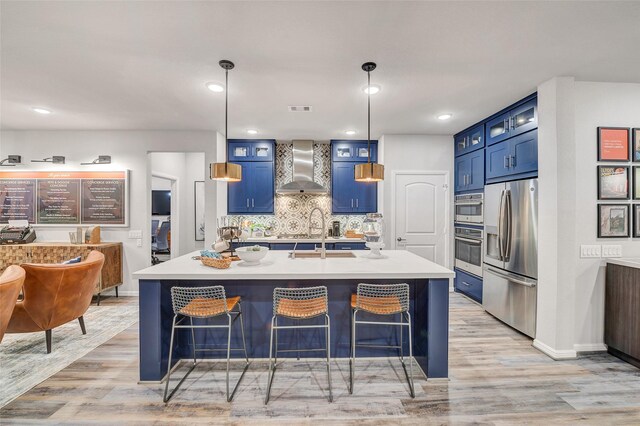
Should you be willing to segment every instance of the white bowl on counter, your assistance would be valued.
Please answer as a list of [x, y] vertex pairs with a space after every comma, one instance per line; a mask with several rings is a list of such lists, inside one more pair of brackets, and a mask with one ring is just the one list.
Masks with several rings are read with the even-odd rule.
[[270, 248], [261, 246], [249, 246], [247, 247], [240, 247], [235, 250], [240, 259], [247, 264], [258, 264], [267, 254]]

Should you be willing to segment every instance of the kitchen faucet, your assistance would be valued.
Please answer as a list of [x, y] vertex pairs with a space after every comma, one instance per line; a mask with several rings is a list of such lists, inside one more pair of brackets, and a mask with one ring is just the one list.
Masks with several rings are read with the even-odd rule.
[[[325, 237], [325, 218], [323, 213], [321, 209], [316, 207], [311, 210], [309, 217], [309, 227], [308, 231], [310, 238], [312, 234], [312, 230], [316, 230], [320, 229], [321, 233], [321, 258], [324, 259], [326, 258]], [[312, 226], [312, 221], [313, 215], [317, 210], [320, 214], [321, 220], [321, 228], [315, 227]]]

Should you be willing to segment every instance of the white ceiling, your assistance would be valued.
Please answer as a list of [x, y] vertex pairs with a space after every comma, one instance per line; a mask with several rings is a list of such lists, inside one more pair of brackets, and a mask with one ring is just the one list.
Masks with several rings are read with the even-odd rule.
[[[372, 97], [372, 137], [387, 133], [415, 133], [452, 134], [534, 91], [539, 83], [557, 75], [571, 75], [582, 81], [640, 82], [640, 2], [294, 2], [286, 3], [248, 2], [0, 2], [1, 23], [0, 125], [5, 129], [223, 129], [224, 93], [210, 93], [203, 84], [225, 79], [217, 61], [230, 58], [237, 66], [230, 74], [229, 137], [248, 137], [246, 129], [257, 128], [260, 137], [325, 139], [344, 137], [344, 129], [357, 129], [356, 138], [366, 138], [366, 96], [361, 90], [367, 78], [359, 66], [368, 59], [379, 63], [371, 81], [382, 85], [382, 92]], [[313, 105], [313, 113], [288, 113], [287, 105]], [[52, 109], [52, 115], [42, 116], [29, 110], [33, 105]], [[449, 122], [440, 122], [434, 116], [447, 111], [455, 115]]]

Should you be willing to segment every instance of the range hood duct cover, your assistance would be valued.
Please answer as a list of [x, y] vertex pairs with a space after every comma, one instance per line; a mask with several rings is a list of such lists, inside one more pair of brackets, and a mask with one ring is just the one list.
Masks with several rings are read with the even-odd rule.
[[293, 180], [277, 189], [276, 194], [293, 194], [297, 193], [316, 194], [328, 194], [328, 189], [313, 181], [314, 162], [313, 157], [313, 141], [309, 140], [293, 140]]

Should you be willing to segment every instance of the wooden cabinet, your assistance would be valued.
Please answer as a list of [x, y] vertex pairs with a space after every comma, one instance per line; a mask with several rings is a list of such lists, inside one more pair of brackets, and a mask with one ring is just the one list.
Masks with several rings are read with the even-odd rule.
[[459, 134], [454, 137], [455, 143], [455, 155], [458, 156], [483, 148], [485, 146], [484, 141], [484, 124], [481, 124], [468, 131]]
[[242, 180], [238, 182], [228, 182], [228, 214], [274, 214], [275, 182], [275, 172], [274, 159], [275, 141], [251, 140], [229, 140], [228, 155], [229, 161], [242, 166]]
[[485, 140], [487, 146], [500, 142], [515, 136], [537, 128], [537, 98], [533, 98], [487, 121], [485, 127]]
[[475, 191], [484, 189], [484, 153], [481, 149], [480, 151], [470, 153], [456, 158], [455, 161], [455, 192]]
[[12, 245], [0, 245], [0, 274], [11, 264], [19, 265], [25, 263], [58, 264], [75, 257], [81, 256], [83, 261], [93, 249], [105, 254], [105, 262], [102, 269], [100, 278], [96, 284], [94, 294], [98, 294], [112, 288], [122, 284], [123, 280], [122, 243], [75, 244], [65, 243], [40, 243], [36, 243]]
[[462, 293], [466, 295], [479, 303], [482, 303], [482, 298], [483, 280], [473, 275], [467, 273], [459, 269], [455, 269], [456, 276], [454, 280], [454, 289], [458, 292]]
[[492, 145], [486, 148], [485, 155], [486, 179], [487, 183], [518, 179], [525, 177], [531, 177], [537, 174], [538, 165], [537, 144], [537, 129], [531, 131], [512, 138], [500, 143]]
[[[356, 182], [354, 176], [354, 166], [367, 161], [367, 141], [331, 141], [332, 161], [331, 185], [332, 205], [332, 212], [344, 214], [363, 214], [377, 211], [377, 183]], [[375, 162], [377, 158], [377, 141], [371, 141], [371, 161]]]
[[605, 299], [605, 328], [604, 341], [610, 353], [640, 368], [640, 269], [608, 263], [606, 270]]

